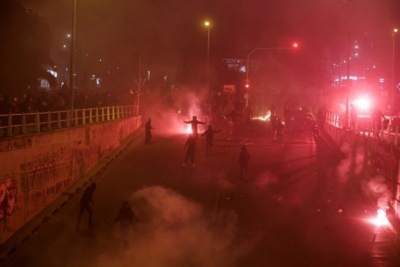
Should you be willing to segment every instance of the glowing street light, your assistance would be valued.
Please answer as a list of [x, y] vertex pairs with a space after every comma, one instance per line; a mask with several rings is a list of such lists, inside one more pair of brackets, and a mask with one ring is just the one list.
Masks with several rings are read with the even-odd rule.
[[395, 73], [396, 69], [395, 58], [395, 45], [396, 35], [398, 31], [398, 29], [396, 28], [394, 28], [392, 34], [393, 45], [392, 50], [392, 91], [391, 89], [392, 95], [392, 99], [391, 108], [393, 112], [393, 115], [395, 115], [394, 113], [397, 111], [395, 106], [397, 97], [396, 90], [396, 80]]
[[[246, 60], [246, 87], [247, 89], [250, 81], [249, 78], [249, 68], [250, 56], [255, 52], [261, 50], [290, 50], [297, 49], [299, 45], [298, 44], [297, 42], [296, 42], [291, 45], [293, 46], [287, 47], [263, 47], [255, 48], [251, 51], [249, 53]], [[246, 99], [246, 108], [248, 105], [248, 99]]]

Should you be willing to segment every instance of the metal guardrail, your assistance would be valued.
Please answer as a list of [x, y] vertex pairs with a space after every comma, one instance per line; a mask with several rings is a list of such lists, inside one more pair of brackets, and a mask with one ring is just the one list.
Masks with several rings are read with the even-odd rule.
[[[354, 126], [354, 129], [350, 130], [356, 134], [371, 138], [378, 138], [375, 136], [379, 135], [379, 139], [395, 146], [399, 146], [400, 136], [400, 127], [392, 124], [394, 118], [399, 118], [395, 116], [385, 116], [390, 122], [387, 128], [380, 127], [372, 122], [370, 116], [358, 116], [357, 121]], [[339, 129], [345, 129], [344, 118], [340, 114], [328, 112], [325, 119], [325, 123]], [[336, 134], [337, 130], [331, 133]]]
[[33, 113], [11, 114], [0, 114], [0, 133], [4, 134], [0, 137], [9, 137], [34, 133], [48, 132], [54, 130], [73, 127], [95, 123], [116, 120], [130, 117], [138, 115], [138, 105], [131, 105], [129, 106], [117, 106], [94, 108], [59, 111], [39, 112]]

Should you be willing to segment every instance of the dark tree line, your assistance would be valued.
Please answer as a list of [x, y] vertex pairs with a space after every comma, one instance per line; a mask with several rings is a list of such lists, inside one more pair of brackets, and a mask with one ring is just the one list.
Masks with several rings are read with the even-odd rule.
[[44, 64], [54, 66], [49, 56], [49, 53], [52, 40], [52, 35], [49, 28], [41, 17], [29, 10], [27, 10], [15, 0], [2, 0], [0, 3], [0, 34], [1, 38], [0, 47], [0, 94], [17, 95], [29, 89], [33, 90], [38, 88], [38, 77], [47, 79], [51, 85], [55, 85], [56, 80], [41, 66]]

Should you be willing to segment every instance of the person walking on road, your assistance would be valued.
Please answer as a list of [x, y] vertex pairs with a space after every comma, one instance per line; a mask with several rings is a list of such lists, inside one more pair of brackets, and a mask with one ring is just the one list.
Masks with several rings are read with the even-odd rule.
[[250, 156], [247, 150], [247, 147], [243, 145], [239, 156], [239, 161], [238, 161], [240, 168], [240, 178], [247, 178], [247, 171], [248, 165], [250, 158]]
[[185, 144], [184, 149], [186, 149], [186, 154], [183, 166], [186, 166], [186, 164], [189, 158], [191, 159], [192, 167], [196, 166], [195, 165], [194, 156], [195, 158], [195, 156], [196, 138], [191, 134], [188, 138]]
[[199, 138], [198, 137], [198, 124], [205, 124], [205, 122], [202, 122], [197, 120], [197, 116], [193, 116], [191, 121], [184, 121], [184, 123], [191, 124], [192, 134], [195, 139]]
[[200, 136], [206, 136], [206, 156], [211, 155], [213, 144], [214, 133], [218, 133], [222, 130], [214, 130], [210, 124], [208, 127], [208, 129]]
[[82, 216], [85, 211], [85, 210], [89, 213], [88, 222], [88, 228], [91, 229], [93, 228], [93, 223], [92, 219], [93, 213], [91, 206], [92, 205], [94, 205], [93, 197], [93, 193], [95, 192], [97, 186], [96, 183], [91, 183], [85, 190], [80, 200], [80, 209], [77, 221], [76, 228], [78, 230], [80, 230], [80, 223]]
[[150, 144], [152, 137], [152, 132], [150, 131], [154, 128], [151, 125], [151, 118], [149, 118], [145, 125], [145, 144], [148, 145]]

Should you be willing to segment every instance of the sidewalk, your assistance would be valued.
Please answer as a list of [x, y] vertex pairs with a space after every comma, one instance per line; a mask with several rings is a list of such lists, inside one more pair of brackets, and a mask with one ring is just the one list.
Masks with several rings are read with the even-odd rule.
[[[389, 222], [389, 226], [383, 226], [377, 227], [374, 239], [371, 243], [370, 249], [373, 262], [374, 262], [375, 266], [394, 266], [391, 265], [393, 261], [398, 262], [400, 261], [400, 220], [395, 214], [393, 209], [389, 209], [386, 214], [386, 216]], [[345, 158], [345, 154], [340, 150], [340, 148], [334, 140], [323, 130], [321, 133], [325, 143], [342, 158]], [[393, 258], [393, 255], [397, 256], [397, 258]]]
[[36, 234], [45, 223], [55, 214], [66, 205], [67, 205], [69, 201], [75, 197], [80, 196], [83, 189], [87, 187], [92, 181], [96, 181], [97, 179], [113, 161], [127, 152], [127, 149], [133, 146], [137, 146], [144, 138], [144, 128], [140, 127], [122, 142], [120, 146], [103, 159], [86, 174], [73, 184], [69, 189], [64, 192], [43, 210], [20, 229], [11, 237], [7, 241], [0, 245], [0, 266], [4, 259], [11, 255], [17, 250], [19, 245], [27, 241], [31, 236]]

